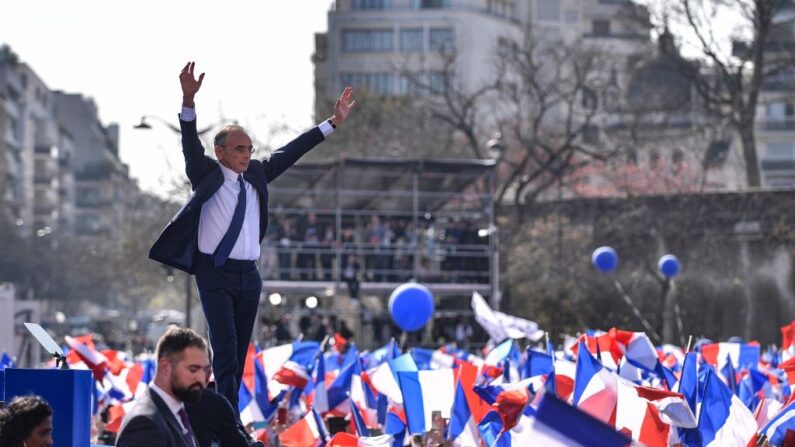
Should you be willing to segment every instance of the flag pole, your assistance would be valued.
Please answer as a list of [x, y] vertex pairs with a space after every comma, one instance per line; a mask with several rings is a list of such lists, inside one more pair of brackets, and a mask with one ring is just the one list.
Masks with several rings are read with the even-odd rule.
[[641, 315], [640, 311], [634, 304], [632, 300], [623, 287], [618, 279], [619, 278], [614, 278], [614, 284], [617, 289], [624, 300], [630, 307], [632, 310], [634, 315], [640, 320], [647, 332], [648, 332], [654, 336], [658, 342], [662, 342], [662, 338], [656, 330], [654, 330], [650, 323]]

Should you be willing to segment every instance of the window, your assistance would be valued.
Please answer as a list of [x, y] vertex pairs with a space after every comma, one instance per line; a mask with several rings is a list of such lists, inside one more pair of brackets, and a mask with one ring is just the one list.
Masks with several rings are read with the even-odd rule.
[[384, 52], [393, 50], [393, 31], [390, 29], [362, 29], [358, 30], [342, 30], [342, 50], [345, 52]]
[[101, 233], [103, 231], [102, 216], [97, 214], [82, 213], [77, 216], [76, 225], [78, 234], [89, 235]]
[[683, 164], [684, 160], [684, 153], [683, 151], [679, 149], [675, 149], [673, 152], [672, 156], [672, 160], [673, 164], [678, 166], [679, 165]]
[[795, 114], [795, 106], [793, 103], [783, 102], [773, 102], [767, 105], [767, 118], [774, 120], [778, 120], [791, 119]]
[[592, 125], [585, 125], [582, 130], [582, 140], [586, 143], [591, 144], [595, 144], [599, 143], [599, 136], [600, 130], [598, 126]]
[[415, 9], [445, 9], [451, 7], [451, 0], [413, 0], [412, 4]]
[[546, 21], [560, 21], [560, 0], [537, 0], [537, 15], [539, 20]]
[[509, 0], [488, 0], [487, 5], [487, 10], [493, 14], [505, 17], [513, 17], [515, 13], [515, 5], [513, 1]]
[[789, 141], [778, 141], [776, 142], [768, 142], [767, 144], [766, 159], [775, 160], [790, 160], [795, 159], [795, 151], [793, 147], [793, 143]]
[[509, 39], [504, 37], [499, 37], [497, 44], [497, 55], [501, 58], [507, 58], [511, 56], [516, 53], [517, 49], [516, 43]]
[[412, 96], [420, 96], [425, 93], [423, 87], [427, 82], [424, 75], [421, 73], [413, 73], [408, 75], [404, 74], [400, 76], [398, 90], [398, 94]]
[[593, 20], [592, 25], [592, 34], [595, 36], [610, 36], [610, 21], [608, 20], [596, 19], [598, 20]]
[[658, 163], [660, 159], [660, 155], [658, 151], [654, 149], [652, 149], [649, 154], [649, 165], [653, 167], [655, 167]]
[[766, 180], [767, 185], [772, 188], [792, 188], [795, 184], [795, 178], [791, 177], [767, 177]]
[[11, 135], [15, 142], [21, 142], [21, 137], [18, 122], [15, 118], [7, 115], [6, 122], [7, 133]]
[[405, 28], [400, 30], [400, 51], [423, 51], [423, 28]]
[[101, 195], [99, 191], [96, 187], [79, 187], [77, 190], [77, 206], [84, 207], [97, 206], [101, 204]]
[[454, 47], [455, 37], [453, 28], [432, 28], [430, 31], [430, 50], [435, 52], [452, 49]]
[[597, 93], [593, 90], [587, 87], [582, 90], [582, 106], [590, 110], [595, 110], [598, 106], [598, 98]]
[[450, 72], [440, 71], [431, 71], [429, 72], [420, 72], [407, 75], [401, 75], [399, 80], [398, 93], [402, 95], [417, 96], [430, 95], [440, 95], [446, 93], [453, 81], [453, 76]]
[[393, 75], [389, 73], [348, 73], [341, 75], [341, 81], [343, 86], [349, 85], [355, 87], [364, 88], [376, 94], [385, 95], [393, 94], [392, 81]]
[[367, 9], [378, 10], [389, 9], [391, 6], [391, 0], [353, 0], [353, 9], [358, 10], [369, 10]]
[[579, 20], [579, 14], [578, 10], [572, 9], [567, 9], [564, 13], [564, 19], [567, 24], [576, 24]]
[[428, 83], [430, 87], [430, 93], [436, 95], [440, 95], [446, 93], [448, 90], [452, 81], [452, 76], [450, 73], [442, 71], [433, 71], [428, 73]]

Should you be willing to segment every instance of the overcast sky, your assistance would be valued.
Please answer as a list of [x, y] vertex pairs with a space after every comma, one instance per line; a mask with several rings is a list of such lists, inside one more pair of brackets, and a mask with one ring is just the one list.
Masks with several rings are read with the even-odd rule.
[[222, 118], [239, 120], [257, 140], [279, 143], [291, 138], [292, 132], [282, 134], [271, 140], [268, 130], [271, 126], [285, 124], [296, 131], [311, 127], [314, 99], [312, 54], [314, 50], [314, 33], [327, 30], [327, 12], [333, 0], [228, 0], [223, 2], [206, 0], [143, 0], [129, 1], [87, 0], [16, 0], [5, 5], [0, 16], [0, 43], [9, 44], [22, 60], [31, 66], [51, 89], [84, 94], [96, 100], [103, 123], [118, 122], [121, 129], [121, 157], [145, 190], [157, 190], [160, 182], [183, 174], [178, 137], [161, 125], [149, 131], [133, 130], [142, 115], [160, 116], [176, 124], [181, 98], [178, 75], [185, 62], [194, 59], [198, 71], [208, 73], [196, 100], [200, 126], [217, 122]]

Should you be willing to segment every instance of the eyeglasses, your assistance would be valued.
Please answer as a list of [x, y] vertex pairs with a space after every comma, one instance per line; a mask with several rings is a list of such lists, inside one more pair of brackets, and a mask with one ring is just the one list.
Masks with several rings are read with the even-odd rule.
[[228, 149], [232, 150], [238, 154], [243, 154], [247, 153], [252, 154], [255, 152], [255, 148], [252, 146], [247, 147], [245, 146], [237, 146], [232, 148], [228, 148], [224, 146], [224, 150]]

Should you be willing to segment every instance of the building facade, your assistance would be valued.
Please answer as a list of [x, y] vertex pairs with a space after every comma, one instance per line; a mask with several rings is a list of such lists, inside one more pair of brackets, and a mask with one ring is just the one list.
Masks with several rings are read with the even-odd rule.
[[15, 225], [23, 236], [36, 235], [43, 237], [56, 230], [60, 219], [67, 218], [62, 212], [68, 213], [68, 207], [62, 208], [60, 202], [61, 179], [68, 182], [68, 175], [61, 175], [60, 162], [70, 148], [61, 149], [60, 142], [62, 137], [54, 115], [54, 100], [53, 95], [41, 78], [26, 64], [20, 61], [8, 46], [2, 46], [0, 50], [0, 195], [5, 217]]
[[454, 73], [463, 90], [475, 89], [494, 79], [497, 50], [501, 37], [519, 38], [524, 28], [531, 25], [539, 35], [552, 40], [586, 38], [590, 44], [607, 44], [621, 47], [620, 52], [630, 51], [650, 36], [638, 33], [638, 28], [632, 17], [624, 13], [632, 2], [600, 0], [577, 1], [573, 0], [337, 0], [328, 14], [328, 32], [316, 35], [316, 49], [313, 58], [315, 70], [316, 110], [322, 110], [347, 85], [367, 89], [374, 93], [385, 95], [405, 95], [414, 93], [407, 75], [418, 74], [433, 88], [441, 85], [446, 72], [445, 55], [455, 54]]
[[55, 92], [53, 96], [55, 104], [54, 111], [59, 124], [64, 130], [73, 149], [71, 155], [65, 162], [74, 174], [72, 191], [74, 195], [74, 219], [73, 224], [75, 234], [82, 237], [101, 237], [106, 240], [118, 240], [124, 217], [124, 209], [131, 186], [128, 173], [128, 167], [118, 157], [119, 137], [119, 127], [115, 124], [105, 126], [100, 122], [94, 101], [79, 94]]
[[[764, 80], [760, 93], [756, 113], [755, 141], [759, 162], [761, 185], [767, 188], [795, 188], [795, 67], [789, 67]], [[775, 25], [769, 39], [768, 48], [768, 65], [779, 60], [792, 60], [792, 46], [795, 41], [795, 26], [790, 18], [795, 11], [795, 4], [788, 2], [774, 21]]]

